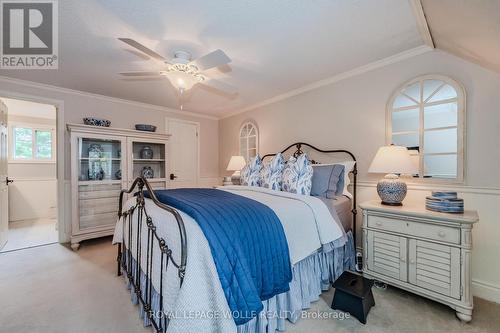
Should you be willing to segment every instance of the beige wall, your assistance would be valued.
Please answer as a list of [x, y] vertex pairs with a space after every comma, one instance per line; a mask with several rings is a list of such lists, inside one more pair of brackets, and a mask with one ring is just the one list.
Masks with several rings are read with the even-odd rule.
[[500, 134], [496, 134], [500, 118], [499, 105], [500, 75], [455, 57], [439, 51], [434, 51], [314, 90], [222, 120], [220, 124], [220, 159], [221, 172], [225, 174], [224, 168], [232, 154], [238, 154], [238, 127], [246, 120], [251, 119], [256, 122], [260, 130], [260, 150], [262, 154], [276, 151], [293, 141], [303, 140], [323, 148], [349, 148], [359, 159], [360, 179], [374, 179], [366, 172], [370, 162], [378, 147], [385, 143], [385, 116], [386, 104], [393, 91], [404, 82], [419, 75], [430, 73], [438, 73], [450, 76], [463, 84], [467, 94], [467, 165], [466, 183], [473, 186], [500, 187], [500, 176], [494, 177], [500, 162], [497, 146]]
[[[377, 198], [374, 183], [378, 176], [368, 174], [367, 169], [378, 147], [385, 144], [385, 120], [386, 104], [393, 91], [404, 82], [422, 74], [438, 73], [450, 76], [463, 84], [467, 94], [466, 180], [464, 185], [455, 187], [465, 199], [466, 207], [470, 209], [478, 209], [481, 219], [474, 229], [473, 278], [475, 294], [500, 302], [500, 243], [497, 239], [500, 235], [500, 176], [498, 172], [500, 165], [500, 151], [497, 146], [500, 141], [500, 109], [500, 75], [440, 51], [427, 53], [277, 102], [220, 121], [220, 175], [228, 175], [224, 169], [231, 155], [238, 154], [238, 131], [243, 121], [254, 120], [260, 131], [260, 154], [275, 152], [296, 141], [304, 141], [326, 149], [343, 148], [351, 151], [357, 156], [361, 183], [359, 187], [359, 201]], [[412, 185], [408, 199], [422, 203], [430, 190], [444, 186]]]

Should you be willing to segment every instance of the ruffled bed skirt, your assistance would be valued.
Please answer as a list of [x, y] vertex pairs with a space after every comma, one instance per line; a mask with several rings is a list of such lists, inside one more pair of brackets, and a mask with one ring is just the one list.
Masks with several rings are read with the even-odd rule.
[[[352, 233], [350, 231], [346, 234], [346, 238], [324, 245], [322, 249], [294, 265], [293, 270], [293, 275], [289, 291], [275, 296], [268, 300], [263, 302], [264, 309], [259, 315], [243, 325], [237, 326], [237, 333], [273, 333], [277, 330], [284, 331], [286, 320], [295, 323], [300, 317], [303, 310], [310, 308], [311, 303], [317, 301], [322, 292], [328, 290], [333, 282], [346, 270], [355, 270], [355, 253]], [[152, 293], [151, 310], [157, 314], [160, 309], [160, 295], [153, 288]], [[145, 326], [150, 326], [151, 324], [141, 303], [139, 312]], [[137, 296], [129, 281], [126, 285], [131, 292], [131, 299], [134, 304], [139, 304]], [[145, 274], [141, 270], [141, 290], [145, 299], [146, 281]], [[162, 332], [165, 332], [168, 325], [167, 319], [162, 317], [161, 322]], [[135, 260], [132, 259], [133, 263], [132, 267], [135, 267]]]

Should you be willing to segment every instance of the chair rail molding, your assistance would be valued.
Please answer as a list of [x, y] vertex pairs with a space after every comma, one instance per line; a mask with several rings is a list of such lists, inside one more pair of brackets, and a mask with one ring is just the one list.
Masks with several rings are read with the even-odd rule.
[[[408, 190], [427, 191], [443, 190], [483, 195], [500, 195], [500, 188], [494, 187], [486, 187], [465, 185], [455, 184], [431, 184], [415, 183], [407, 182]], [[359, 181], [357, 186], [364, 187], [371, 187], [376, 188], [377, 184], [377, 181], [366, 181]]]

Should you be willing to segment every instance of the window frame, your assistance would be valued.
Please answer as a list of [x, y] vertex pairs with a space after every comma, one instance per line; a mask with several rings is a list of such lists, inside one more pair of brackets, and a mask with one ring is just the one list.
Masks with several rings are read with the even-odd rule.
[[[56, 163], [56, 126], [54, 125], [35, 124], [26, 122], [18, 122], [14, 121], [8, 123], [9, 130], [8, 161], [10, 163]], [[28, 128], [32, 130], [32, 158], [28, 159], [14, 158], [15, 145], [14, 128]], [[51, 159], [40, 158], [36, 158], [36, 131], [51, 131]]]
[[[249, 125], [251, 125], [255, 131], [256, 147], [256, 155], [260, 154], [259, 153], [259, 131], [257, 125], [252, 121], [245, 121], [241, 126], [239, 131], [238, 142], [239, 155], [244, 157], [246, 162], [248, 163], [250, 158], [249, 155], [249, 144], [250, 138], [254, 136], [253, 135], [251, 136], [247, 134], [246, 137], [242, 137], [242, 133], [243, 129]], [[241, 140], [244, 138], [246, 139], [246, 154], [243, 154], [241, 150]]]
[[[444, 178], [424, 177], [424, 170], [423, 158], [425, 154], [424, 139], [424, 110], [425, 106], [429, 106], [429, 104], [417, 102], [417, 107], [412, 108], [419, 108], [419, 126], [418, 130], [419, 140], [419, 172], [418, 176], [411, 179], [417, 182], [427, 182], [457, 184], [463, 184], [465, 181], [466, 134], [466, 94], [463, 85], [448, 76], [437, 74], [427, 74], [419, 76], [407, 81], [394, 90], [386, 106], [386, 145], [392, 144], [392, 114], [394, 110], [393, 105], [396, 98], [407, 88], [417, 82], [420, 82], [420, 93], [423, 94], [423, 81], [428, 80], [437, 80], [442, 81], [454, 88], [457, 94], [456, 100], [457, 104], [457, 174], [456, 178]], [[442, 101], [450, 102], [456, 98]], [[446, 103], [436, 103], [437, 105]]]

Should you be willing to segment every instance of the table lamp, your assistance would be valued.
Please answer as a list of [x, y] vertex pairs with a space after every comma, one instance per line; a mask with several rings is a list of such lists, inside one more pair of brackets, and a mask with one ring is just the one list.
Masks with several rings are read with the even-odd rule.
[[242, 168], [246, 165], [246, 162], [243, 156], [232, 156], [230, 160], [226, 169], [228, 171], [234, 171], [234, 172], [231, 177], [231, 183], [235, 185], [239, 185], [240, 183], [240, 172]]
[[371, 173], [384, 173], [387, 175], [379, 181], [377, 185], [377, 192], [383, 203], [381, 204], [397, 206], [401, 206], [404, 199], [407, 193], [407, 185], [399, 176], [399, 174], [414, 174], [418, 173], [417, 167], [412, 160], [407, 147], [391, 145], [379, 148], [368, 170]]

